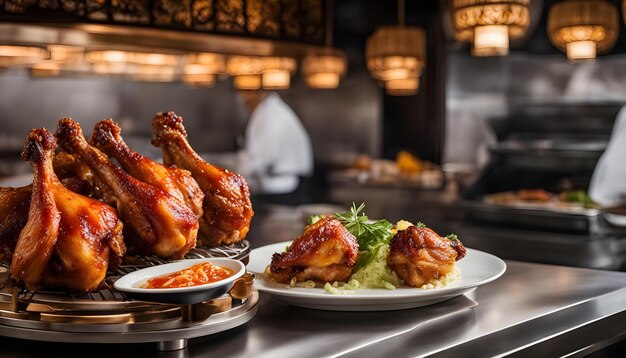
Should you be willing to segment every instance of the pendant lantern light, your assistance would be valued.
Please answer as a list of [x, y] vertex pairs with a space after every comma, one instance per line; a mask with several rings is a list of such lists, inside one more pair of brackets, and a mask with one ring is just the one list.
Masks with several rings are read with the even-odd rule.
[[256, 90], [261, 89], [262, 83], [262, 79], [261, 75], [263, 71], [263, 64], [260, 57], [250, 56], [232, 56], [228, 58], [226, 65], [226, 72], [233, 77], [233, 84], [236, 89], [243, 90]]
[[9, 67], [33, 64], [46, 59], [50, 59], [50, 54], [48, 50], [37, 47], [24, 46], [2, 45], [0, 47], [0, 67]]
[[210, 87], [214, 85], [216, 80], [216, 75], [225, 71], [225, 63], [224, 56], [213, 53], [198, 53], [190, 56], [188, 63], [184, 66], [182, 78], [184, 82], [192, 86], [201, 87]]
[[379, 27], [368, 39], [366, 45], [366, 61], [369, 72], [377, 80], [384, 81], [389, 95], [396, 95], [400, 92], [393, 91], [401, 82], [406, 91], [412, 91], [416, 94], [419, 86], [419, 77], [425, 65], [426, 55], [426, 36], [424, 30], [418, 27], [405, 25], [404, 16], [404, 0], [398, 0], [398, 15], [399, 25], [385, 26]]
[[567, 57], [570, 61], [591, 60], [600, 54], [610, 51], [619, 37], [619, 16], [617, 8], [610, 2], [603, 0], [566, 0], [553, 4], [549, 11], [547, 27], [550, 40], [556, 47], [565, 52]]
[[452, 6], [451, 10], [455, 32], [455, 38], [459, 41], [472, 43], [472, 55], [477, 57], [494, 56], [506, 56], [509, 51], [509, 41], [520, 38], [526, 33], [530, 22], [530, 6], [531, 0], [452, 0]]
[[262, 57], [262, 74], [261, 79], [263, 88], [272, 90], [289, 88], [291, 76], [295, 71], [297, 67], [297, 63], [295, 59], [288, 57]]
[[302, 60], [302, 71], [305, 82], [309, 87], [317, 89], [333, 89], [339, 87], [340, 79], [346, 74], [347, 68], [347, 59], [345, 54], [341, 49], [332, 48], [333, 22], [332, 3], [328, 0], [326, 6], [327, 11], [326, 18], [326, 30], [325, 47], [309, 54]]

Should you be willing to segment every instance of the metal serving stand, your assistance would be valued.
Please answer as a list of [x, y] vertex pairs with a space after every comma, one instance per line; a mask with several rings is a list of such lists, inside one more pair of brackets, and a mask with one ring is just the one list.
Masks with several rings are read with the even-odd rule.
[[[165, 351], [182, 349], [186, 347], [188, 339], [218, 333], [245, 324], [256, 314], [259, 295], [253, 288], [254, 275], [246, 274], [236, 282], [229, 293], [213, 300], [191, 305], [174, 305], [130, 300], [113, 288], [113, 283], [124, 274], [146, 267], [166, 263], [155, 256], [141, 257], [128, 256], [115, 272], [108, 275], [99, 291], [85, 294], [74, 294], [52, 291], [32, 291], [16, 286], [10, 278], [7, 267], [0, 266], [0, 335], [30, 340], [58, 342], [99, 343], [157, 343], [157, 349]], [[247, 264], [250, 247], [248, 240], [236, 244], [210, 248], [195, 248], [185, 258], [227, 257], [240, 260]]]

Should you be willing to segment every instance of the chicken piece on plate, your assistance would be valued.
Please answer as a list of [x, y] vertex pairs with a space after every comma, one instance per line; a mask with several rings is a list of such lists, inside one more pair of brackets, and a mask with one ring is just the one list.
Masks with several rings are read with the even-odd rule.
[[243, 176], [218, 167], [204, 161], [191, 147], [187, 141], [187, 134], [182, 122], [182, 118], [171, 112], [166, 113], [158, 113], [153, 121], [153, 135], [152, 144], [163, 149], [163, 164], [172, 165], [188, 170], [201, 188], [205, 195], [203, 206], [204, 213], [200, 223], [199, 243], [203, 245], [212, 246], [235, 243], [244, 239], [248, 233], [251, 219], [254, 214], [250, 200], [249, 188]]
[[274, 254], [270, 265], [269, 272], [272, 278], [279, 283], [288, 283], [294, 276], [298, 281], [315, 280], [323, 282], [346, 281], [350, 276], [358, 255], [358, 244], [356, 238], [346, 230], [344, 226], [336, 218], [326, 217], [306, 227], [304, 233], [293, 242], [287, 252]]
[[195, 246], [197, 233], [199, 224], [196, 216], [186, 204], [170, 194], [160, 189], [136, 179], [109, 161], [108, 157], [98, 149], [88, 144], [78, 123], [68, 118], [59, 121], [56, 134], [60, 144], [65, 150], [78, 157], [92, 170], [98, 182], [106, 187], [101, 188], [104, 201], [116, 207], [119, 215], [124, 225], [124, 236], [130, 252], [139, 253], [152, 253], [162, 258], [181, 258]]
[[407, 229], [399, 231], [390, 242], [390, 251], [387, 260], [388, 266], [407, 284], [414, 287], [420, 287], [437, 279], [451, 272], [454, 268], [455, 261], [462, 259], [466, 255], [466, 250], [461, 241], [440, 236], [430, 228], [413, 226], [409, 226]]
[[54, 136], [45, 129], [35, 129], [30, 132], [21, 157], [31, 163], [34, 173], [28, 219], [17, 240], [10, 267], [11, 275], [31, 288], [46, 287], [60, 288], [76, 292], [85, 292], [97, 289], [103, 280], [108, 269], [117, 266], [120, 262], [125, 250], [122, 234], [122, 224], [118, 219], [115, 209], [103, 203], [73, 192], [63, 186], [53, 171], [52, 157], [56, 142]]
[[202, 207], [204, 194], [189, 171], [171, 166], [165, 166], [139, 154], [128, 147], [122, 138], [120, 125], [109, 118], [97, 123], [90, 139], [91, 144], [118, 161], [124, 170], [135, 178], [165, 191], [186, 203], [199, 219], [202, 215]]

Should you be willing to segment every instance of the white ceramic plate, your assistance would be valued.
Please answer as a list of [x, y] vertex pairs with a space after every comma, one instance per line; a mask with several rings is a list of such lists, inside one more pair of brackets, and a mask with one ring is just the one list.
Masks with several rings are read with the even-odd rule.
[[[143, 269], [125, 275], [118, 279], [114, 284], [115, 289], [123, 292], [127, 295], [133, 298], [146, 301], [182, 304], [190, 304], [212, 299], [220, 296], [229, 291], [235, 281], [247, 271], [244, 265], [241, 261], [225, 258], [205, 258], [203, 259], [187, 259]], [[142, 287], [149, 279], [173, 273], [204, 262], [208, 262], [216, 266], [232, 269], [234, 274], [222, 280], [207, 284], [188, 287], [174, 288], [148, 289]]]
[[461, 271], [461, 278], [441, 288], [429, 289], [422, 289], [403, 286], [395, 290], [375, 289], [356, 289], [353, 294], [342, 295], [330, 294], [322, 288], [310, 288], [290, 287], [285, 284], [276, 283], [264, 274], [266, 267], [270, 264], [272, 255], [276, 252], [282, 252], [292, 242], [283, 242], [262, 247], [251, 251], [249, 263], [247, 267], [248, 271], [255, 272], [257, 279], [254, 284], [258, 290], [268, 293], [274, 298], [285, 303], [306, 308], [339, 311], [380, 311], [406, 309], [429, 305], [466, 293], [501, 276], [506, 271], [506, 263], [497, 257], [477, 250], [467, 249], [467, 256], [456, 263]]

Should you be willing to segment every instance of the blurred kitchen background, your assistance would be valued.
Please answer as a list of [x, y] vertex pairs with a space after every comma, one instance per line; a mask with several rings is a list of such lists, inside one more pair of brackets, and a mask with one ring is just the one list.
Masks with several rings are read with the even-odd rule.
[[[620, 223], [620, 210], [599, 205], [581, 208], [508, 205], [513, 201], [487, 202], [488, 195], [538, 189], [555, 196], [582, 195], [585, 199], [596, 166], [609, 142], [619, 110], [626, 100], [626, 44], [621, 0], [511, 0], [409, 1], [307, 0], [245, 1], [241, 0], [183, 1], [176, 6], [167, 1], [43, 0], [38, 1], [0, 0], [0, 41], [4, 45], [27, 45], [45, 49], [77, 30], [77, 47], [89, 51], [124, 48], [139, 51], [143, 38], [153, 51], [184, 53], [222, 51], [222, 55], [267, 55], [295, 57], [300, 68], [292, 73], [287, 88], [275, 90], [299, 117], [311, 138], [316, 168], [307, 195], [291, 202], [296, 211], [266, 197], [258, 201], [250, 241], [272, 230], [289, 239], [299, 232], [308, 214], [338, 210], [365, 201], [368, 216], [422, 221], [443, 233], [454, 232], [469, 246], [489, 251], [506, 258], [607, 269], [625, 269], [626, 235]], [[7, 54], [0, 77], [0, 174], [3, 185], [16, 185], [31, 173], [29, 166], [18, 158], [27, 131], [34, 127], [54, 128], [59, 118], [69, 116], [79, 121], [87, 136], [96, 122], [109, 117], [121, 123], [126, 141], [135, 151], [159, 159], [160, 151], [150, 145], [151, 121], [156, 112], [173, 110], [183, 117], [193, 148], [227, 168], [231, 163], [219, 154], [236, 152], [250, 114], [233, 84], [233, 73], [220, 72], [211, 86], [191, 85], [180, 79], [132, 79], [122, 73], [103, 75], [89, 70], [84, 72], [56, 68], [8, 65]], [[388, 37], [388, 49], [365, 46], [382, 26], [400, 23], [421, 28], [424, 35], [401, 56], [417, 58], [408, 77], [420, 86], [395, 92], [369, 61], [377, 52], [392, 51], [396, 39]], [[347, 68], [336, 88], [316, 89], [307, 84], [301, 61], [325, 46], [335, 48], [345, 55]], [[510, 46], [496, 41], [491, 54], [478, 56], [476, 37], [464, 42], [457, 33], [477, 26], [472, 17], [482, 17], [482, 25], [509, 26]], [[579, 33], [593, 20], [593, 34], [579, 40], [599, 51], [592, 59], [564, 53], [566, 33], [568, 20]], [[289, 14], [302, 31], [293, 36], [286, 30]], [[207, 27], [200, 26], [198, 9], [203, 6], [208, 13]], [[219, 26], [227, 14], [238, 27]], [[563, 9], [549, 21], [554, 6], [575, 6]], [[158, 14], [169, 11], [170, 19], [162, 23]], [[178, 48], [170, 38], [183, 38]], [[265, 22], [266, 28], [252, 25]]]

